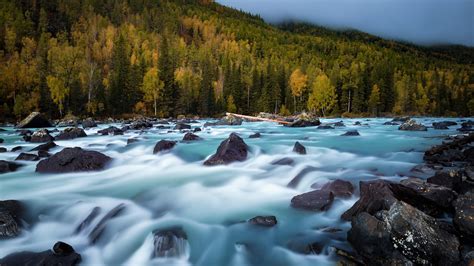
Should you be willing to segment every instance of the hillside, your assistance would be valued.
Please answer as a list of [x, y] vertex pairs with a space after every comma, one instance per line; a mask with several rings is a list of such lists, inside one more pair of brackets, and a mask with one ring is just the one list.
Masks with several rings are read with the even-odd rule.
[[385, 40], [357, 31], [335, 31], [304, 24], [292, 23], [276, 26], [266, 24], [261, 18], [207, 1], [183, 1], [131, 0], [127, 1], [61, 0], [0, 0], [0, 85], [1, 119], [22, 118], [31, 111], [38, 110], [54, 117], [61, 117], [68, 113], [84, 116], [119, 116], [132, 113], [165, 116], [192, 114], [211, 116], [227, 111], [250, 114], [262, 111], [284, 113], [312, 110], [322, 115], [349, 113], [379, 115], [384, 113], [434, 115], [474, 116], [474, 55], [472, 47], [437, 47], [429, 48]]

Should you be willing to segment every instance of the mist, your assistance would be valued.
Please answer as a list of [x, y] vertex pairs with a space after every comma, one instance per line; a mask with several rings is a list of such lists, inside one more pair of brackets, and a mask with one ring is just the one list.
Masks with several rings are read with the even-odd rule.
[[216, 0], [221, 4], [259, 15], [268, 22], [275, 23], [291, 20], [302, 21], [337, 29], [355, 29], [385, 38], [399, 40], [424, 45], [459, 44], [469, 46], [474, 46], [474, 0], [469, 0]]

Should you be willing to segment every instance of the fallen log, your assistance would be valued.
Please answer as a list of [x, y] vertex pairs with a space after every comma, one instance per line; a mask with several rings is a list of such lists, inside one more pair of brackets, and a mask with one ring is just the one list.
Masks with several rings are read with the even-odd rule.
[[252, 116], [238, 114], [230, 113], [227, 112], [226, 115], [229, 116], [233, 116], [235, 117], [249, 120], [260, 121], [275, 122], [281, 124], [291, 124], [291, 122], [280, 120], [265, 118], [256, 117]]

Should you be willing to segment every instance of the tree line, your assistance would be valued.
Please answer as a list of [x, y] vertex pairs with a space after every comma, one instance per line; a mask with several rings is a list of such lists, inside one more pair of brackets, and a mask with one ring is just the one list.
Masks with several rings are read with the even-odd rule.
[[82, 0], [0, 0], [0, 112], [3, 119], [23, 117], [33, 111], [41, 111], [53, 117], [63, 117], [67, 114], [86, 116], [121, 116], [127, 114], [144, 114], [164, 117], [191, 114], [213, 116], [227, 111], [248, 114], [263, 112], [280, 113], [286, 115], [304, 110], [316, 112], [321, 115], [381, 115], [386, 113], [403, 114], [474, 116], [474, 78], [472, 65], [446, 54], [436, 56], [410, 45], [405, 46], [396, 42], [344, 37], [306, 26], [286, 25], [284, 29], [269, 25], [257, 16], [234, 10], [209, 1], [176, 0], [160, 1], [152, 0], [104, 1]]

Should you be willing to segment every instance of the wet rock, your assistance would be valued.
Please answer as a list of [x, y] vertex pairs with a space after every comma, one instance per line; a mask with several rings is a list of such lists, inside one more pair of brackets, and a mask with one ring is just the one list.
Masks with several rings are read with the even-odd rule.
[[89, 128], [97, 127], [97, 124], [92, 118], [88, 118], [82, 121], [82, 126], [84, 129]]
[[16, 161], [20, 160], [27, 161], [38, 161], [40, 159], [39, 156], [35, 155], [36, 154], [20, 153], [15, 160]]
[[384, 123], [382, 124], [384, 125], [399, 125], [399, 123], [395, 122], [388, 121]]
[[52, 265], [53, 266], [70, 266], [79, 265], [81, 261], [81, 255], [75, 252], [75, 250], [69, 245], [62, 242], [58, 242], [54, 245], [53, 250], [49, 250], [41, 252], [20, 252], [8, 255], [0, 260], [0, 265], [5, 266], [15, 266], [19, 265], [38, 266]]
[[3, 143], [4, 141], [4, 139], [0, 138], [0, 143]]
[[43, 115], [38, 112], [32, 112], [29, 116], [16, 125], [16, 128], [35, 128], [52, 127], [52, 125]]
[[294, 160], [290, 158], [281, 158], [283, 159], [278, 159], [273, 161], [273, 162], [270, 163], [273, 165], [290, 165], [290, 166], [294, 164]]
[[243, 120], [234, 116], [230, 116], [227, 116], [215, 122], [206, 122], [204, 125], [204, 127], [215, 126], [237, 126], [242, 124]]
[[63, 173], [72, 172], [95, 171], [104, 169], [107, 164], [113, 159], [101, 153], [96, 151], [92, 151], [84, 150], [78, 147], [74, 148], [66, 148], [50, 157], [39, 162], [36, 167], [36, 172], [45, 173]]
[[333, 193], [329, 191], [317, 190], [309, 192], [293, 197], [291, 201], [291, 207], [295, 208], [313, 211], [323, 211], [328, 210], [331, 206], [334, 199]]
[[465, 122], [461, 123], [461, 128], [456, 129], [461, 132], [469, 132], [474, 131], [473, 125], [474, 127], [474, 121], [467, 121], [469, 122]]
[[23, 165], [16, 163], [3, 160], [0, 160], [0, 174], [9, 172], [13, 172], [15, 171]]
[[313, 172], [318, 170], [318, 168], [311, 166], [307, 166], [300, 172], [288, 183], [287, 187], [294, 188], [296, 188], [301, 181], [308, 173]]
[[359, 132], [356, 130], [350, 130], [341, 135], [342, 136], [360, 136]]
[[467, 238], [474, 239], [474, 193], [466, 193], [466, 194], [459, 196], [454, 203], [455, 213], [454, 217], [453, 222], [456, 228], [461, 232], [462, 236]]
[[427, 128], [424, 126], [420, 124], [418, 124], [415, 120], [411, 120], [411, 119], [409, 120], [401, 125], [400, 124], [399, 130], [410, 131], [427, 131]]
[[139, 142], [140, 140], [137, 138], [129, 138], [131, 139], [127, 139], [127, 145], [128, 145]]
[[355, 123], [354, 121], [354, 125], [359, 126], [361, 125], [361, 122], [360, 121], [356, 121]]
[[441, 130], [445, 130], [450, 128], [447, 127], [457, 125], [457, 123], [456, 122], [448, 121], [443, 121], [441, 122], [433, 122], [432, 124], [434, 129]]
[[336, 180], [326, 183], [319, 189], [329, 191], [333, 193], [335, 197], [340, 197], [344, 198], [351, 197], [354, 191], [354, 188], [351, 182], [339, 179], [336, 179]]
[[7, 149], [3, 147], [0, 147], [0, 153], [8, 152], [7, 151]]
[[192, 133], [189, 132], [185, 134], [183, 138], [183, 141], [193, 141], [200, 140], [202, 139], [198, 136]]
[[153, 152], [153, 154], [157, 154], [157, 153], [169, 150], [173, 148], [177, 143], [176, 141], [162, 140], [160, 140], [155, 146]]
[[130, 129], [135, 130], [141, 130], [148, 129], [153, 127], [153, 124], [145, 120], [141, 120], [137, 121], [134, 121], [129, 127]]
[[101, 208], [99, 207], [94, 207], [90, 214], [81, 222], [75, 230], [75, 234], [77, 234], [83, 231], [88, 227], [89, 227], [93, 220], [100, 214], [101, 210]]
[[394, 203], [389, 210], [383, 217], [384, 222], [389, 225], [392, 243], [403, 255], [411, 261], [417, 264], [457, 265], [460, 262], [459, 241], [456, 236], [449, 233], [440, 228], [435, 219], [406, 203], [400, 201]]
[[42, 129], [35, 132], [31, 135], [31, 139], [29, 141], [33, 143], [37, 143], [53, 141], [55, 139], [48, 133], [50, 132], [46, 129]]
[[11, 152], [16, 152], [21, 150], [24, 148], [21, 146], [14, 146], [16, 147], [12, 148]]
[[444, 143], [440, 145], [435, 146], [425, 152], [423, 159], [430, 163], [437, 163], [443, 165], [452, 166], [453, 162], [460, 161], [464, 161], [470, 158], [466, 158], [463, 152], [463, 149], [466, 149], [470, 144], [474, 142], [474, 134], [471, 133], [467, 136], [456, 138], [450, 141]]
[[177, 123], [174, 128], [174, 130], [180, 130], [191, 129], [191, 126], [187, 124], [181, 123]]
[[294, 145], [293, 150], [293, 152], [303, 155], [307, 154], [306, 153], [306, 148], [301, 144], [297, 141]]
[[172, 227], [170, 228], [161, 229], [153, 232], [154, 236], [154, 250], [153, 257], [181, 257], [185, 255], [187, 251], [188, 247], [187, 235], [185, 231], [180, 227]]
[[42, 144], [32, 149], [31, 151], [48, 151], [53, 148], [57, 147], [57, 146], [53, 141], [49, 141], [51, 142], [48, 142], [44, 144]]
[[461, 188], [462, 181], [462, 173], [458, 170], [446, 170], [442, 171], [437, 171], [435, 175], [427, 179], [427, 182], [433, 184], [446, 187], [459, 192]]
[[277, 224], [277, 220], [275, 216], [256, 216], [248, 221], [250, 224], [262, 226], [271, 227], [275, 226]]
[[391, 122], [395, 122], [404, 123], [409, 121], [410, 119], [411, 121], [410, 117], [406, 116], [404, 117], [394, 117]]
[[113, 126], [108, 127], [108, 128], [97, 131], [98, 134], [103, 135], [123, 135], [124, 133], [124, 131], [123, 130]]
[[15, 237], [20, 234], [21, 230], [21, 221], [24, 210], [24, 208], [21, 202], [14, 200], [7, 200], [3, 201], [0, 201], [0, 239], [5, 238]]
[[66, 129], [54, 138], [57, 140], [68, 140], [83, 137], [87, 137], [87, 135], [83, 129], [75, 127], [76, 128], [66, 128]]
[[291, 127], [311, 127], [318, 126], [321, 124], [319, 119], [315, 118], [310, 120], [304, 119], [298, 119], [294, 121], [289, 124], [285, 124], [284, 126]]
[[46, 151], [41, 150], [37, 152], [38, 156], [41, 158], [46, 158], [51, 156], [51, 154]]
[[125, 209], [125, 204], [121, 203], [108, 212], [98, 223], [91, 232], [88, 236], [89, 239], [91, 243], [96, 243], [100, 238], [106, 228], [107, 223], [112, 219], [116, 217]]
[[197, 128], [194, 128], [193, 132], [198, 132], [202, 131], [200, 127], [195, 127]]
[[245, 161], [247, 157], [248, 148], [245, 142], [235, 133], [231, 133], [229, 137], [225, 140], [221, 142], [215, 154], [205, 161], [203, 165], [211, 166], [216, 165], [227, 164], [238, 161]]
[[339, 121], [331, 124], [335, 127], [345, 127], [345, 123], [344, 125], [343, 121]]
[[249, 138], [260, 138], [261, 136], [262, 135], [258, 132], [256, 133], [255, 133], [249, 136]]
[[332, 126], [328, 125], [321, 125], [316, 128], [318, 129], [336, 129]]

